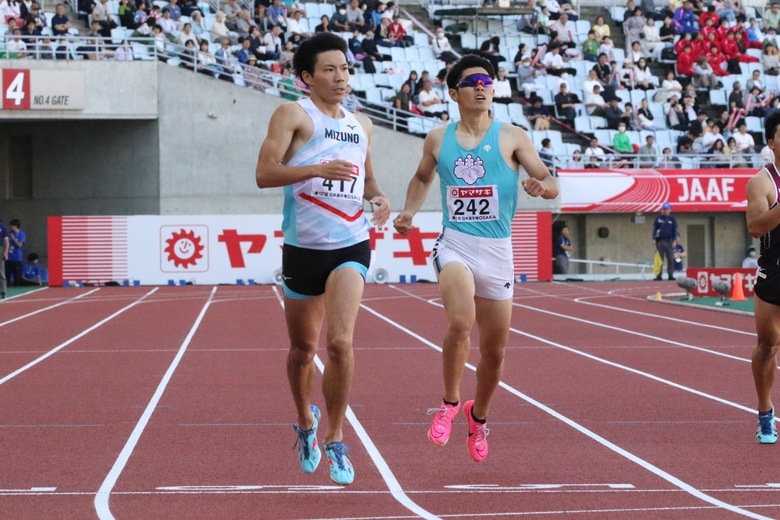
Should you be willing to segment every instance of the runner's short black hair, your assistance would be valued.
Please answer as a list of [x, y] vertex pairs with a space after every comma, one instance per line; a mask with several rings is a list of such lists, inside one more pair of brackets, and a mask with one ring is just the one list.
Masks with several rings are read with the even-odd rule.
[[767, 143], [770, 139], [774, 139], [778, 124], [780, 124], [780, 110], [775, 110], [766, 118], [765, 123], [765, 139]]
[[298, 78], [303, 81], [302, 74], [305, 71], [313, 76], [318, 55], [321, 53], [334, 50], [341, 51], [346, 57], [347, 53], [347, 45], [344, 39], [332, 33], [319, 33], [301, 43], [293, 58], [293, 67]]
[[455, 62], [447, 75], [447, 84], [448, 88], [453, 89], [457, 88], [457, 84], [462, 78], [463, 71], [469, 68], [479, 67], [484, 68], [490, 77], [494, 79], [495, 77], [495, 71], [490, 61], [477, 55], [468, 55]]

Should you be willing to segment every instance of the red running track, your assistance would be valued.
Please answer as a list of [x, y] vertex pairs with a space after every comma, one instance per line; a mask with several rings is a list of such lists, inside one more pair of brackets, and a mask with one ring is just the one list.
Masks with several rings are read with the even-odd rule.
[[[780, 446], [760, 446], [755, 439], [754, 393], [749, 361], [755, 340], [752, 317], [658, 303], [645, 297], [667, 289], [669, 283], [519, 284], [503, 379], [489, 414], [491, 456], [483, 464], [472, 463], [465, 446], [465, 421], [458, 417], [450, 444], [436, 448], [426, 439], [427, 409], [437, 405], [441, 395], [440, 344], [446, 323], [435, 284], [367, 286], [356, 332], [356, 372], [346, 437], [356, 469], [356, 483], [344, 488], [330, 482], [325, 463], [312, 475], [301, 474], [294, 450], [293, 411], [285, 374], [287, 342], [282, 305], [277, 287], [52, 288], [5, 300], [0, 310], [0, 518], [232, 519], [237, 518], [340, 519], [353, 518], [614, 518], [645, 519], [780, 518], [780, 479], [775, 468]], [[463, 375], [462, 398], [472, 398], [476, 379], [472, 364]], [[470, 363], [478, 363], [475, 335]], [[318, 389], [314, 403], [324, 406]]]

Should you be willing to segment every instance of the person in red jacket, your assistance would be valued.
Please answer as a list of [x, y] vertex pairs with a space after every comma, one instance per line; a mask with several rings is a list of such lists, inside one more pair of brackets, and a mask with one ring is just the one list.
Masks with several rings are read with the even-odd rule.
[[706, 25], [707, 20], [712, 20], [715, 27], [719, 24], [720, 18], [716, 12], [715, 6], [712, 5], [707, 8], [707, 10], [702, 12], [699, 18], [699, 26], [701, 31]]
[[711, 32], [707, 35], [706, 42], [706, 49], [709, 54], [710, 48], [714, 45], [718, 47], [718, 51], [722, 53], [722, 46], [720, 41], [718, 41], [717, 36], [715, 32]]
[[754, 56], [750, 56], [742, 53], [737, 42], [735, 33], [731, 31], [727, 33], [725, 41], [722, 43], [721, 48], [727, 59], [736, 59], [742, 63], [748, 63], [759, 62], [758, 58]]
[[678, 41], [674, 45], [675, 53], [679, 56], [683, 51], [685, 45], [690, 45], [692, 41], [691, 33], [683, 33]]
[[691, 53], [695, 63], [699, 57], [703, 56], [706, 52], [707, 48], [705, 42], [703, 34], [699, 32], [694, 34], [692, 42], [690, 43], [691, 47]]
[[718, 36], [718, 39], [722, 41], [726, 39], [726, 34], [731, 31], [728, 25], [728, 20], [724, 18], [720, 18], [716, 31]]
[[721, 52], [717, 43], [711, 43], [709, 51], [705, 55], [712, 68], [715, 75], [720, 77], [729, 75], [729, 72], [722, 65], [727, 61]]
[[705, 23], [701, 25], [701, 31], [706, 41], [710, 34], [716, 34], [717, 26], [715, 22], [712, 18], [708, 18]]
[[683, 49], [683, 52], [679, 53], [677, 59], [677, 72], [678, 76], [693, 77], [694, 73], [693, 68], [694, 60], [691, 53], [691, 44], [686, 44]]

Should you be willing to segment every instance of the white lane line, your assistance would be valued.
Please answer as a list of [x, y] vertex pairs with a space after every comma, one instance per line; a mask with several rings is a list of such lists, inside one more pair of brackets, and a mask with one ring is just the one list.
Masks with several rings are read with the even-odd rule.
[[94, 504], [98, 517], [102, 520], [115, 518], [110, 510], [109, 501], [111, 492], [119, 476], [123, 470], [160, 400], [171, 378], [212, 302], [217, 289], [216, 285], [211, 291], [208, 298], [168, 369], [164, 375], [152, 397], [110, 471], [99, 488], [94, 500]]
[[[596, 291], [596, 295], [584, 296], [579, 296], [575, 298], [568, 298], [564, 296], [553, 294], [547, 294], [528, 288], [524, 288], [525, 291], [531, 292], [540, 296], [568, 301], [572, 301], [576, 303], [604, 308], [620, 312], [633, 314], [655, 319], [661, 319], [678, 323], [688, 326], [693, 326], [717, 330], [755, 337], [756, 333], [752, 331], [744, 331], [737, 329], [704, 323], [694, 322], [661, 314], [657, 314], [618, 307], [609, 305], [586, 301], [591, 298], [602, 298], [617, 297], [635, 300], [635, 298], [628, 298], [624, 296], [603, 293]], [[592, 289], [584, 288], [585, 290], [593, 291]]]
[[35, 315], [55, 308], [60, 306], [69, 304], [93, 293], [99, 290], [99, 287], [90, 291], [69, 299], [58, 303], [17, 317], [4, 322], [0, 322], [0, 327], [10, 324]]
[[74, 342], [93, 331], [138, 304], [158, 290], [158, 288], [154, 288], [138, 299], [107, 317], [46, 353], [8, 375], [0, 379], [0, 386], [20, 374], [31, 368], [64, 348]]
[[[393, 498], [409, 510], [417, 515], [421, 518], [432, 520], [438, 520], [439, 517], [427, 511], [409, 498], [384, 459], [374, 443], [352, 410], [351, 406], [348, 405], [346, 411], [346, 417], [354, 429], [357, 434], [386, 484]], [[324, 373], [324, 366], [318, 355], [315, 354], [314, 361], [320, 373]], [[284, 308], [284, 301], [275, 285], [273, 290], [277, 297], [282, 308]], [[365, 307], [361, 303], [361, 307]]]
[[23, 297], [27, 295], [40, 292], [48, 289], [50, 286], [44, 286], [37, 289], [26, 291], [16, 295], [12, 296], [7, 296], [4, 300], [0, 300], [0, 303], [8, 302], [9, 301]]
[[[766, 520], [768, 517], [763, 516], [722, 501], [701, 491], [645, 460], [631, 453], [592, 431], [500, 380], [499, 386], [532, 405], [545, 412], [609, 449], [695, 497], [703, 501], [719, 507], [750, 518]], [[409, 330], [389, 318], [365, 306], [361, 306], [381, 319], [402, 330], [407, 331]], [[416, 334], [412, 333], [413, 337], [420, 339], [429, 346], [440, 352], [442, 348]], [[466, 367], [476, 373], [476, 366], [466, 363]], [[510, 329], [514, 332], [520, 332], [515, 329]], [[439, 304], [433, 304], [437, 306], [444, 307]]]
[[750, 359], [732, 355], [713, 350], [684, 343], [660, 337], [602, 323], [542, 309], [517, 303], [513, 303], [514, 306], [549, 315], [590, 325], [637, 336], [672, 345], [730, 359], [749, 363]]

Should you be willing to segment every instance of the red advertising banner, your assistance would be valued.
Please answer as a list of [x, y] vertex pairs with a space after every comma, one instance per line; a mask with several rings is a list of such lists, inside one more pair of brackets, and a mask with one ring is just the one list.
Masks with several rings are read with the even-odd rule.
[[713, 288], [713, 284], [718, 281], [727, 281], [733, 288], [736, 273], [740, 273], [741, 277], [744, 295], [748, 297], [754, 296], [754, 287], [756, 279], [756, 270], [755, 268], [687, 268], [685, 276], [695, 279], [697, 283], [696, 287], [691, 293], [695, 296], [720, 296]]
[[616, 212], [627, 213], [659, 211], [663, 202], [670, 202], [675, 212], [730, 211], [744, 212], [746, 207], [745, 189], [749, 179], [756, 173], [756, 169], [708, 169], [686, 170], [624, 169], [603, 170], [588, 169], [584, 170], [558, 170], [561, 187], [561, 207], [563, 212], [577, 213], [592, 212]]

